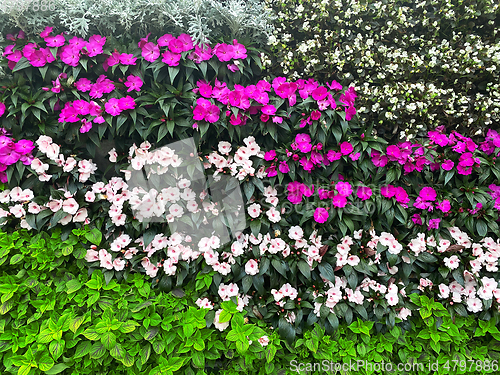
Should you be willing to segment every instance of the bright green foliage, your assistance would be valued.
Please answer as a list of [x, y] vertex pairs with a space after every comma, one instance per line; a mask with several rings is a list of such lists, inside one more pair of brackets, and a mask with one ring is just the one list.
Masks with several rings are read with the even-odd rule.
[[[394, 365], [415, 362], [422, 363], [425, 369], [418, 374], [434, 374], [426, 367], [438, 362], [441, 374], [464, 374], [480, 365], [490, 368], [477, 373], [497, 373], [500, 345], [496, 318], [486, 321], [477, 321], [472, 317], [451, 316], [443, 306], [425, 296], [410, 295], [415, 307], [420, 309], [420, 315], [413, 318], [410, 331], [405, 332], [397, 325], [390, 331], [380, 332], [383, 325], [358, 319], [348, 326], [343, 322], [330, 337], [317, 323], [292, 342], [282, 339], [259, 319], [256, 324], [249, 323], [233, 301], [223, 302], [220, 321], [230, 321], [229, 327], [221, 332], [213, 327], [214, 311], [193, 307], [198, 295], [193, 289], [204, 290], [211, 281], [211, 273], [202, 274], [183, 290], [177, 289], [167, 294], [158, 290], [157, 285], [145, 282], [141, 274], [131, 274], [125, 283], [118, 284], [115, 279], [107, 282], [99, 269], [88, 276], [81, 258], [84, 244], [94, 237], [90, 229], [73, 230], [66, 241], [61, 242], [59, 232], [50, 237], [43, 232], [31, 239], [25, 230], [9, 235], [0, 233], [2, 272], [0, 276], [0, 370], [2, 374], [227, 374], [287, 374], [301, 364], [303, 370], [316, 363], [348, 363], [352, 361], [389, 362]], [[268, 336], [269, 344], [263, 347], [258, 341], [263, 336]], [[363, 369], [350, 374], [374, 374]], [[69, 254], [62, 254], [69, 246], [73, 249]]]

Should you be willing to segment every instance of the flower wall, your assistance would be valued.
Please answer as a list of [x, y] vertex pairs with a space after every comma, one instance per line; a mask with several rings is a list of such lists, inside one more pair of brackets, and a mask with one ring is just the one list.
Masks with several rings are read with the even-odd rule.
[[[96, 34], [86, 39], [58, 33], [49, 26], [34, 40], [19, 32], [6, 45], [0, 63], [14, 78], [3, 83], [0, 93], [0, 177], [3, 183], [0, 194], [0, 223], [5, 234], [27, 231], [37, 239], [54, 236], [66, 244], [58, 251], [67, 256], [77, 249], [78, 263], [113, 285], [143, 278], [150, 289], [187, 294], [203, 313], [207, 325], [223, 333], [241, 311], [253, 323], [276, 329], [289, 344], [317, 323], [330, 334], [343, 324], [366, 321], [385, 334], [397, 325], [407, 331], [412, 329], [410, 317], [429, 313], [418, 304], [419, 294], [439, 301], [450, 316], [475, 317], [483, 321], [498, 319], [500, 296], [498, 284], [500, 172], [495, 160], [500, 154], [500, 134], [492, 129], [478, 139], [439, 126], [423, 136], [390, 143], [358, 121], [360, 92], [333, 80], [262, 78], [260, 51], [235, 39], [213, 45], [196, 45], [189, 34], [146, 36], [128, 47]], [[268, 345], [267, 336], [260, 329], [250, 338], [233, 336], [238, 352], [246, 352], [254, 340], [262, 347]], [[230, 206], [214, 198], [219, 191], [226, 197], [239, 190], [242, 201]], [[12, 258], [6, 251], [0, 262], [16, 263], [25, 257]], [[12, 308], [9, 298], [2, 301], [5, 313]], [[108, 351], [111, 343], [101, 343]]]
[[265, 58], [265, 66], [275, 74], [298, 77], [305, 73], [319, 80], [335, 79], [355, 87], [360, 96], [358, 107], [360, 119], [367, 124], [374, 123], [377, 134], [387, 139], [399, 139], [416, 134], [420, 136], [440, 125], [446, 125], [448, 130], [457, 130], [469, 136], [486, 135], [487, 128], [498, 128], [499, 120], [499, 31], [500, 9], [498, 2], [489, 0], [469, 2], [451, 0], [391, 1], [355, 1], [333, 0], [314, 1], [280, 0], [266, 3], [278, 15], [274, 35], [269, 40], [269, 50]]

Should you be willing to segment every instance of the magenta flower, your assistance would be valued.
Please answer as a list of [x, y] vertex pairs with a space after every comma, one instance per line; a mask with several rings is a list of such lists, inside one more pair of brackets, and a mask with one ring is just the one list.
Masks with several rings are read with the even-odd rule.
[[108, 65], [106, 66], [111, 66], [118, 65], [120, 62], [120, 55], [118, 52], [114, 52], [105, 60], [104, 64]]
[[399, 147], [395, 145], [391, 145], [387, 147], [386, 152], [387, 155], [390, 161], [396, 161], [400, 159], [401, 157], [401, 151]]
[[157, 59], [160, 55], [159, 47], [154, 43], [150, 42], [148, 42], [143, 45], [142, 50], [142, 55], [146, 61], [153, 62]]
[[227, 64], [227, 66], [228, 70], [234, 73], [235, 72], [236, 72], [240, 70], [237, 65], [233, 64]]
[[389, 185], [381, 187], [381, 195], [387, 198], [392, 198], [396, 194], [396, 190], [394, 186], [389, 184]]
[[279, 167], [279, 171], [284, 174], [288, 173], [290, 170], [290, 169], [286, 161], [280, 161]]
[[92, 122], [86, 121], [88, 120], [83, 119], [82, 121], [82, 125], [79, 130], [81, 134], [82, 133], [86, 133], [91, 130], [92, 126]]
[[158, 46], [159, 46], [163, 47], [168, 46], [169, 41], [175, 38], [170, 34], [166, 34], [159, 38], [158, 38], [157, 42]]
[[321, 117], [321, 112], [317, 110], [316, 110], [312, 112], [310, 118], [311, 116], [311, 119], [316, 121], [320, 119]]
[[337, 82], [338, 81], [333, 80], [331, 84], [328, 84], [327, 82], [327, 86], [332, 90], [338, 90], [338, 91], [342, 90], [342, 85]]
[[87, 42], [83, 39], [76, 36], [69, 40], [69, 44], [76, 48], [77, 48], [80, 50], [86, 46]]
[[269, 119], [270, 118], [269, 115], [263, 114], [260, 117], [261, 121], [263, 122], [267, 122]]
[[407, 192], [401, 187], [396, 187], [394, 190], [394, 196], [397, 202], [401, 204], [406, 204], [409, 202], [409, 198]]
[[329, 215], [328, 211], [324, 208], [320, 207], [317, 207], [314, 213], [314, 220], [319, 223], [325, 223], [327, 220], [329, 216]]
[[182, 52], [189, 51], [194, 48], [193, 40], [192, 39], [190, 35], [184, 33], [184, 34], [179, 35], [179, 37], [177, 38], [182, 44]]
[[6, 108], [5, 104], [2, 102], [0, 102], [0, 117], [2, 117], [5, 112]]
[[90, 103], [89, 103], [84, 100], [76, 100], [74, 101], [73, 102], [73, 107], [79, 115], [86, 115], [90, 113], [90, 107], [91, 107]]
[[359, 186], [357, 190], [357, 197], [364, 201], [368, 199], [372, 196], [372, 189], [368, 187], [363, 186]]
[[181, 58], [181, 54], [179, 53], [174, 53], [167, 50], [162, 53], [162, 62], [163, 62], [169, 66], [178, 66]]
[[63, 35], [61, 33], [60, 35], [52, 36], [48, 36], [44, 38], [45, 41], [47, 46], [50, 47], [59, 47], [65, 44], [65, 39]]
[[273, 165], [271, 166], [270, 166], [264, 171], [267, 173], [267, 177], [272, 177], [277, 176], [277, 171], [275, 166]]
[[121, 64], [124, 65], [136, 65], [136, 62], [137, 58], [135, 58], [133, 54], [131, 54], [121, 53], [119, 59]]
[[45, 53], [42, 51], [34, 51], [30, 56], [29, 60], [32, 66], [37, 67], [43, 67], [46, 63], [47, 62], [46, 60]]
[[127, 95], [128, 96], [119, 99], [119, 106], [120, 110], [134, 109], [135, 107], [135, 101], [132, 97]]
[[353, 161], [357, 161], [360, 157], [361, 153], [358, 152], [354, 154], [350, 154], [349, 156]]
[[106, 42], [106, 37], [102, 37], [102, 36], [96, 34], [96, 35], [91, 36], [89, 39], [89, 43], [94, 43], [98, 44], [102, 46], [104, 46]]
[[214, 123], [219, 120], [220, 114], [220, 108], [216, 105], [210, 105], [206, 111], [204, 118], [207, 122], [212, 123]]
[[335, 161], [340, 159], [342, 155], [341, 152], [336, 151], [332, 150], [328, 150], [327, 154], [326, 155], [327, 160], [331, 162]]
[[150, 32], [145, 38], [141, 38], [139, 42], [138, 43], [138, 47], [139, 49], [143, 49], [144, 46], [148, 43], [148, 39], [151, 34]]
[[182, 53], [184, 49], [184, 44], [180, 40], [176, 38], [172, 38], [168, 43], [168, 48], [169, 48], [171, 52], [178, 54]]
[[217, 44], [215, 48], [215, 53], [218, 58], [221, 62], [227, 62], [231, 60], [233, 58], [234, 54], [234, 48], [232, 45], [222, 44]]
[[349, 142], [344, 142], [340, 144], [340, 150], [342, 154], [342, 155], [346, 155], [350, 154], [353, 150], [353, 147], [351, 143]]
[[332, 204], [334, 207], [341, 208], [345, 207], [347, 204], [347, 199], [346, 197], [339, 194], [337, 195], [335, 195], [332, 199]]
[[139, 92], [141, 91], [140, 88], [141, 88], [143, 84], [143, 80], [138, 76], [130, 75], [127, 77], [127, 81], [123, 84], [127, 87], [128, 87], [127, 92], [133, 91], [134, 90]]
[[246, 59], [247, 57], [247, 52], [246, 47], [242, 44], [238, 43], [236, 39], [234, 39], [233, 42], [233, 59]]
[[297, 143], [297, 146], [300, 151], [304, 153], [307, 153], [311, 151], [312, 147], [313, 146], [309, 143]]
[[443, 200], [443, 201], [436, 205], [436, 208], [440, 210], [445, 213], [450, 211], [451, 209], [451, 205], [449, 200]]
[[77, 67], [80, 59], [80, 51], [76, 48], [70, 45], [68, 45], [63, 47], [61, 54], [61, 61], [70, 66]]
[[47, 26], [46, 28], [45, 26], [44, 32], [43, 30], [40, 34], [40, 36], [43, 38], [47, 37], [52, 33], [53, 29], [53, 27], [51, 27]]
[[352, 119], [356, 114], [356, 110], [354, 106], [350, 106], [348, 107], [347, 107], [345, 112], [346, 114], [345, 118], [347, 122], [348, 121], [352, 120]]
[[311, 160], [304, 156], [300, 159], [300, 163], [305, 171], [309, 172], [310, 173], [314, 168], [314, 164]]
[[13, 164], [17, 162], [20, 158], [21, 154], [20, 154], [13, 149], [5, 147], [0, 149], [0, 163], [4, 164], [8, 166]]
[[264, 158], [267, 161], [271, 161], [275, 159], [276, 157], [276, 151], [274, 150], [270, 150], [265, 153]]
[[423, 223], [421, 216], [418, 214], [414, 214], [412, 217], [412, 222], [413, 220], [414, 224], [418, 225], [422, 225]]
[[77, 81], [74, 84], [76, 87], [78, 91], [80, 91], [85, 92], [90, 91], [92, 82], [86, 78], [82, 78]]
[[425, 201], [435, 201], [436, 199], [436, 192], [433, 188], [429, 187], [425, 187], [420, 191], [419, 196], [420, 198]]
[[312, 91], [312, 98], [317, 101], [319, 101], [324, 99], [327, 97], [328, 91], [325, 86], [320, 86], [318, 87]]
[[276, 113], [276, 109], [274, 105], [266, 105], [261, 108], [262, 113], [269, 115], [274, 115]]
[[213, 88], [212, 87], [210, 84], [203, 81], [199, 81], [197, 84], [198, 86], [198, 90], [199, 94], [205, 98], [210, 98], [212, 95]]
[[21, 155], [25, 155], [31, 152], [35, 147], [32, 141], [28, 140], [21, 140], [16, 143], [13, 150]]
[[206, 114], [206, 110], [203, 106], [199, 105], [197, 105], [193, 111], [193, 119], [197, 121], [202, 120], [203, 120]]
[[444, 170], [449, 171], [454, 168], [454, 162], [451, 160], [447, 159], [441, 164], [441, 168]]
[[105, 102], [105, 111], [109, 114], [113, 116], [118, 116], [122, 111], [122, 109], [120, 107], [120, 102], [119, 100], [115, 98], [110, 98], [106, 104]]
[[335, 187], [339, 194], [340, 195], [347, 197], [351, 195], [352, 193], [352, 188], [350, 184], [351, 183], [339, 181], [341, 182], [337, 182], [336, 187]]
[[437, 218], [438, 219], [430, 219], [429, 221], [428, 230], [434, 229], [438, 229], [441, 219]]
[[289, 183], [287, 187], [288, 191], [288, 194], [287, 199], [293, 204], [298, 204], [302, 201], [303, 191], [301, 187], [302, 184], [296, 181]]

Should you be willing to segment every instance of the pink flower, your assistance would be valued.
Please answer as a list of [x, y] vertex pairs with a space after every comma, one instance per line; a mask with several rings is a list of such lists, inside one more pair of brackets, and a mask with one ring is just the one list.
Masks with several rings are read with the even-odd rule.
[[420, 198], [425, 201], [435, 201], [436, 199], [436, 192], [433, 188], [429, 187], [425, 187], [420, 191], [419, 196]]
[[329, 215], [328, 211], [324, 208], [320, 207], [317, 207], [314, 213], [314, 220], [319, 223], [323, 223], [326, 222], [329, 216]]
[[5, 114], [6, 107], [4, 103], [0, 102], [0, 117], [3, 116], [4, 112]]
[[339, 195], [335, 195], [332, 199], [332, 205], [335, 207], [342, 208], [346, 206], [347, 204], [347, 199], [345, 196], [338, 194]]
[[97, 34], [90, 37], [89, 40], [90, 43], [94, 43], [98, 44], [102, 46], [104, 46], [106, 42], [106, 37], [103, 37]]
[[121, 112], [120, 104], [119, 100], [115, 98], [110, 98], [106, 104], [105, 102], [105, 111], [109, 114], [113, 116], [118, 116]]
[[133, 54], [131, 54], [121, 53], [119, 59], [121, 64], [124, 65], [136, 65], [136, 62], [137, 58], [135, 58]]
[[62, 48], [61, 57], [61, 61], [62, 61], [66, 64], [74, 67], [78, 66], [78, 65], [80, 58], [80, 51], [76, 48], [70, 45], [67, 45]]
[[182, 44], [182, 52], [189, 51], [194, 48], [193, 40], [192, 39], [190, 35], [186, 34], [182, 34], [177, 38]]
[[321, 116], [321, 112], [317, 110], [316, 110], [312, 112], [310, 117], [312, 118], [310, 119], [317, 121], [315, 120], [319, 120]]
[[16, 152], [22, 155], [25, 155], [29, 153], [34, 149], [35, 149], [35, 146], [31, 140], [20, 140], [15, 144], [14, 148], [15, 152]]
[[336, 187], [335, 187], [339, 194], [345, 197], [347, 197], [351, 195], [352, 193], [352, 188], [350, 184], [351, 183], [339, 181], [338, 183], [337, 181]]
[[438, 229], [439, 228], [439, 224], [441, 220], [442, 219], [436, 218], [438, 219], [430, 219], [429, 221], [428, 230], [434, 229]]
[[441, 164], [441, 168], [444, 170], [449, 171], [454, 168], [454, 162], [451, 160], [447, 159]]
[[158, 46], [159, 46], [163, 47], [168, 46], [169, 41], [175, 38], [170, 34], [166, 34], [157, 39]]
[[204, 118], [207, 122], [212, 123], [214, 123], [218, 121], [220, 116], [220, 108], [216, 105], [212, 105], [206, 110]]
[[82, 78], [77, 81], [74, 84], [76, 87], [78, 91], [86, 92], [91, 90], [91, 81], [86, 78]]
[[127, 87], [128, 87], [127, 92], [133, 91], [134, 90], [139, 92], [141, 91], [140, 88], [141, 88], [143, 84], [143, 80], [138, 76], [130, 75], [127, 77], [127, 81], [123, 84]]
[[423, 223], [423, 222], [420, 215], [418, 214], [414, 214], [412, 217], [412, 221], [417, 225], [422, 225]]
[[354, 106], [350, 106], [346, 108], [346, 115], [345, 117], [346, 121], [350, 121], [356, 114], [356, 110]]
[[381, 187], [381, 195], [387, 198], [392, 198], [396, 194], [396, 190], [394, 186], [392, 185], [387, 185], [389, 186], [385, 186]]
[[237, 65], [233, 64], [227, 64], [227, 66], [228, 70], [229, 70], [234, 73], [235, 72], [239, 71], [239, 69]]
[[322, 100], [327, 97], [328, 91], [324, 86], [320, 86], [315, 89], [311, 93], [314, 100], [318, 101]]
[[342, 155], [341, 152], [336, 151], [332, 150], [328, 150], [326, 157], [329, 162], [334, 162], [332, 161], [338, 160], [340, 159]]
[[60, 35], [52, 36], [48, 36], [44, 38], [45, 41], [47, 46], [50, 47], [59, 47], [65, 44], [65, 39], [63, 35], [61, 33]]
[[344, 142], [340, 144], [340, 147], [342, 155], [346, 155], [350, 154], [353, 150], [353, 147], [351, 143], [347, 142]]
[[45, 26], [44, 32], [43, 30], [40, 34], [40, 36], [43, 38], [45, 38], [51, 34], [53, 30], [53, 27], [51, 27], [47, 26], [46, 28]]
[[173, 38], [169, 40], [168, 44], [168, 48], [174, 53], [179, 54], [182, 52], [183, 52], [184, 44], [180, 40], [176, 38]]
[[142, 55], [146, 61], [153, 62], [157, 59], [160, 55], [159, 47], [155, 44], [151, 42], [148, 42], [143, 45], [142, 50]]
[[279, 171], [284, 174], [288, 173], [290, 170], [290, 169], [286, 161], [280, 161], [279, 167]]
[[218, 58], [221, 62], [227, 62], [231, 60], [233, 58], [234, 54], [234, 48], [232, 45], [222, 44], [217, 44], [215, 48], [215, 53]]
[[369, 187], [359, 186], [357, 190], [357, 197], [364, 201], [365, 200], [369, 199], [372, 195], [372, 191]]
[[352, 159], [351, 160], [355, 161], [359, 159], [361, 154], [359, 152], [355, 153], [348, 156]]
[[437, 208], [443, 212], [445, 213], [450, 211], [451, 209], [451, 205], [449, 200], [443, 200], [443, 201], [439, 203], [436, 207]]
[[169, 66], [178, 66], [181, 58], [181, 54], [179, 53], [174, 53], [167, 50], [162, 53], [162, 62], [163, 62]]
[[245, 46], [239, 43], [238, 43], [236, 39], [234, 39], [233, 42], [233, 59], [246, 59], [247, 57], [247, 51]]
[[120, 110], [134, 109], [135, 107], [135, 101], [131, 96], [127, 95], [128, 96], [119, 99], [119, 106]]

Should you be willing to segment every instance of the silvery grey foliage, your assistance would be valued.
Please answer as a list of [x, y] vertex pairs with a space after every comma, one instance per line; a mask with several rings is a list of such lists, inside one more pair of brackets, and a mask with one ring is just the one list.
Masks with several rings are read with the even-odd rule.
[[70, 33], [84, 38], [96, 33], [103, 35], [112, 35], [117, 38], [144, 36], [150, 32], [154, 35], [162, 35], [166, 33], [187, 33], [193, 36], [196, 43], [214, 42], [221, 38], [248, 39], [258, 43], [266, 43], [273, 30], [272, 22], [274, 17], [261, 0], [86, 0], [0, 0], [0, 32], [4, 33], [20, 28], [29, 35], [38, 34], [47, 26], [54, 26], [56, 30], [64, 29]]

